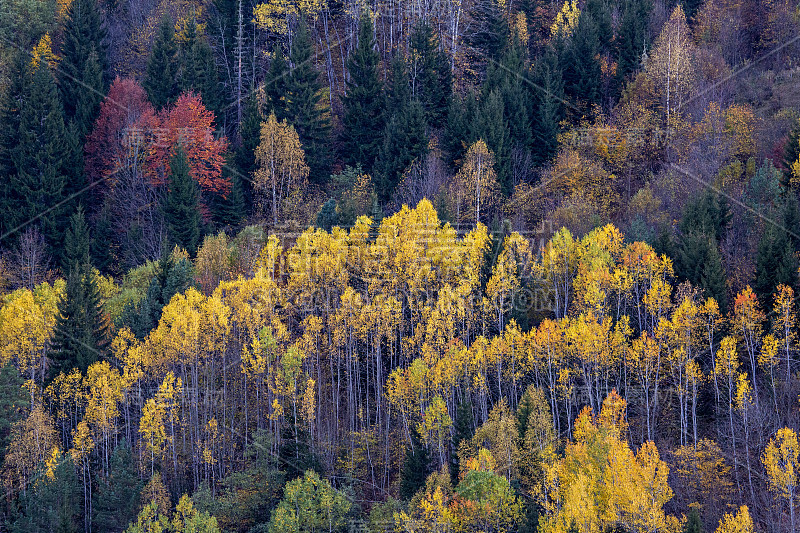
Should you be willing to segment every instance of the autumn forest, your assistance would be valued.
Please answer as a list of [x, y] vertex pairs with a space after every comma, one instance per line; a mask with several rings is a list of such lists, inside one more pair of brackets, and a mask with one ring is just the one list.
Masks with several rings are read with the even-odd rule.
[[0, 531], [79, 533], [798, 533], [800, 519], [800, 4], [786, 0], [0, 0]]

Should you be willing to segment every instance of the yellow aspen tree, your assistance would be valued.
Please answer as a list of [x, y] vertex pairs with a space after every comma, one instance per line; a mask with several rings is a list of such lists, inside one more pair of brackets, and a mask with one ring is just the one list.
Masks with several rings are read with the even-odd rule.
[[736, 382], [740, 365], [737, 350], [737, 342], [735, 337], [727, 336], [720, 341], [720, 346], [715, 355], [715, 365], [721, 377], [725, 380], [728, 405], [730, 432], [734, 453], [734, 471], [738, 486], [738, 462], [733, 413], [736, 391]]
[[[483, 140], [479, 140], [470, 146], [465, 156], [461, 167], [456, 177], [456, 186], [464, 191], [465, 211], [456, 213], [457, 220], [472, 221], [476, 223], [481, 222], [481, 214], [486, 212], [493, 204], [499, 192], [499, 187], [494, 167], [494, 156]], [[470, 212], [474, 212], [474, 219]]]
[[779, 356], [779, 349], [780, 351], [779, 340], [772, 333], [764, 335], [762, 340], [761, 347], [758, 357], [758, 365], [769, 374], [774, 407], [776, 415], [780, 415], [778, 407], [778, 392], [775, 379], [775, 370], [780, 363]]
[[643, 331], [640, 337], [632, 341], [629, 353], [629, 365], [642, 389], [644, 398], [647, 435], [648, 440], [654, 440], [655, 427], [653, 418], [657, 407], [658, 389], [662, 364], [661, 359], [661, 347], [657, 341]]
[[528, 259], [529, 249], [527, 241], [515, 231], [504, 240], [503, 249], [492, 268], [492, 274], [486, 286], [486, 295], [496, 318], [497, 328], [498, 333], [502, 333], [505, 327], [506, 317], [513, 309], [515, 293], [521, 288], [520, 273], [520, 267]]
[[425, 411], [423, 420], [419, 427], [419, 431], [426, 445], [435, 444], [439, 458], [440, 466], [445, 465], [445, 446], [446, 438], [450, 433], [450, 429], [452, 425], [452, 420], [449, 415], [447, 407], [443, 399], [437, 394]]
[[798, 478], [800, 471], [800, 448], [796, 432], [790, 428], [781, 428], [770, 441], [765, 449], [761, 459], [766, 471], [771, 489], [781, 498], [787, 501], [790, 514], [790, 531], [795, 532], [795, 501], [797, 496]]
[[716, 533], [754, 533], [754, 527], [747, 505], [741, 505], [736, 514], [730, 513], [726, 513], [720, 521]]
[[677, 485], [683, 488], [685, 492], [685, 501], [696, 502], [699, 507], [701, 514], [714, 514], [719, 501], [725, 501], [732, 495], [731, 467], [726, 464], [722, 451], [717, 443], [711, 440], [704, 438], [698, 441], [697, 445], [682, 446], [672, 451], [672, 473], [677, 481]]
[[276, 227], [285, 208], [284, 202], [295, 195], [304, 188], [309, 172], [309, 168], [305, 161], [305, 156], [298, 135], [293, 126], [287, 124], [285, 120], [279, 122], [273, 112], [261, 126], [260, 142], [254, 153], [258, 167], [254, 175], [254, 184], [261, 203], [262, 212], [271, 214], [272, 224]]
[[54, 328], [57, 310], [57, 304], [64, 287], [63, 280], [51, 285], [43, 282], [32, 291], [25, 289], [19, 289], [8, 295], [0, 309], [0, 362], [4, 365], [10, 362], [15, 364], [22, 375], [27, 376], [30, 382], [29, 388], [31, 392], [31, 409], [34, 409], [36, 388], [33, 384], [43, 385], [46, 366], [46, 358]]
[[71, 457], [76, 466], [80, 466], [84, 495], [84, 511], [87, 517], [92, 517], [92, 504], [89, 455], [94, 448], [95, 444], [91, 436], [91, 433], [85, 421], [79, 424], [73, 432], [72, 439], [72, 448], [70, 452]]
[[797, 319], [795, 311], [795, 298], [793, 289], [781, 283], [777, 288], [773, 312], [775, 317], [772, 323], [772, 328], [775, 338], [779, 340], [780, 349], [785, 359], [786, 367], [786, 374], [785, 379], [788, 384], [791, 376], [790, 355], [797, 338]]
[[111, 367], [107, 361], [100, 361], [88, 367], [84, 385], [87, 391], [87, 399], [85, 419], [94, 432], [102, 436], [103, 447], [102, 462], [104, 472], [108, 472], [111, 444], [111, 439], [117, 428], [116, 421], [120, 414], [119, 405], [123, 398], [123, 385], [122, 378], [118, 370]]
[[756, 377], [758, 346], [761, 341], [762, 332], [762, 324], [766, 318], [760, 307], [757, 297], [748, 285], [744, 290], [737, 295], [734, 304], [734, 310], [733, 325], [739, 337], [742, 341], [749, 356], [752, 385], [756, 406], [759, 407], [759, 398], [758, 385]]
[[670, 321], [664, 323], [664, 338], [668, 343], [670, 349], [667, 355], [667, 361], [672, 375], [674, 387], [678, 394], [681, 428], [681, 445], [685, 445], [688, 438], [688, 428], [689, 422], [688, 409], [690, 394], [688, 366], [690, 362], [694, 360], [700, 337], [700, 324], [697, 318], [699, 310], [692, 300], [686, 296], [679, 306], [675, 308]]
[[746, 374], [740, 373], [737, 379], [736, 402], [736, 406], [741, 415], [744, 432], [745, 456], [748, 476], [748, 483], [751, 495], [751, 501], [755, 501], [750, 460], [750, 415], [753, 405], [753, 397], [751, 388]]
[[163, 457], [168, 438], [164, 424], [166, 414], [163, 406], [153, 398], [148, 399], [143, 407], [142, 414], [139, 424], [139, 432], [143, 440], [144, 446], [142, 451], [147, 453], [150, 457], [151, 467], [151, 474], [155, 474], [155, 465], [156, 459], [161, 460]]
[[79, 369], [73, 368], [68, 374], [60, 373], [48, 386], [43, 393], [49, 404], [54, 407], [56, 421], [61, 427], [62, 439], [67, 439], [71, 432], [78, 424], [86, 403], [86, 392], [83, 378]]
[[551, 35], [555, 36], [560, 34], [564, 37], [569, 37], [577, 24], [580, 13], [580, 10], [577, 5], [577, 0], [566, 0], [551, 26]]
[[24, 494], [36, 469], [45, 459], [49, 457], [56, 446], [57, 433], [52, 419], [41, 405], [37, 405], [25, 420], [21, 420], [15, 423], [11, 430], [10, 443], [3, 462], [2, 471], [3, 479], [7, 494], [10, 496], [20, 491]]
[[502, 398], [491, 411], [486, 421], [476, 432], [473, 438], [473, 449], [485, 448], [490, 451], [496, 462], [496, 473], [510, 480], [517, 477], [519, 461], [521, 457], [518, 443], [520, 437], [516, 422], [516, 418]]
[[645, 67], [645, 75], [651, 80], [658, 91], [665, 119], [665, 123], [668, 128], [675, 128], [679, 119], [681, 107], [689, 95], [694, 83], [695, 73], [694, 62], [695, 49], [683, 9], [679, 4], [673, 11], [654, 44]]
[[705, 333], [706, 344], [711, 355], [712, 365], [712, 374], [714, 385], [715, 401], [718, 408], [720, 400], [720, 395], [718, 379], [718, 371], [716, 367], [716, 359], [714, 356], [715, 336], [722, 323], [722, 318], [719, 309], [718, 304], [714, 298], [707, 298], [699, 310], [699, 316], [702, 321]]
[[705, 377], [700, 366], [694, 358], [688, 362], [686, 368], [687, 380], [687, 386], [692, 405], [691, 410], [693, 437], [693, 442], [696, 447], [698, 440], [697, 407], [698, 395], [703, 381]]

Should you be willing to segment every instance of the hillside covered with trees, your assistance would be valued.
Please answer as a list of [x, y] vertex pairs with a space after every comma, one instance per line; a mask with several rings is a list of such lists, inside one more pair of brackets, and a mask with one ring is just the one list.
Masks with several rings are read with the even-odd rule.
[[0, 531], [20, 532], [721, 533], [795, 533], [800, 530], [800, 306], [800, 6], [791, 0], [0, 0]]

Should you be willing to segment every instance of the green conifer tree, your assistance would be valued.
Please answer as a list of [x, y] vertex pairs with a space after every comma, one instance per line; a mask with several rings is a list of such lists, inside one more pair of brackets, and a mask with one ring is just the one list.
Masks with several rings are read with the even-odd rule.
[[621, 21], [615, 41], [617, 56], [617, 74], [620, 84], [631, 75], [640, 69], [642, 57], [649, 45], [649, 32], [648, 25], [652, 8], [652, 0], [626, 0], [622, 7]]
[[109, 473], [107, 477], [100, 477], [97, 483], [97, 487], [93, 494], [94, 499], [93, 506], [94, 515], [93, 522], [98, 531], [122, 531], [128, 523], [135, 520], [139, 506], [139, 498], [142, 487], [142, 483], [138, 476], [136, 465], [129, 445], [124, 439], [114, 450], [111, 455]]
[[68, 372], [73, 368], [77, 368], [84, 373], [89, 366], [104, 356], [108, 343], [108, 326], [103, 310], [101, 296], [98, 288], [96, 276], [87, 259], [72, 266], [67, 277], [66, 287], [58, 302], [56, 321], [53, 335], [49, 379], [53, 378], [61, 372]]
[[199, 210], [199, 195], [197, 183], [191, 178], [189, 164], [184, 150], [179, 147], [171, 160], [170, 166], [169, 189], [164, 199], [163, 211], [170, 240], [194, 255], [201, 238], [201, 218]]
[[90, 252], [92, 263], [100, 272], [106, 273], [121, 274], [115, 267], [115, 257], [117, 248], [112, 220], [111, 208], [109, 207], [108, 203], [104, 203], [96, 217], [95, 216], [90, 247]]
[[800, 158], [800, 120], [798, 120], [790, 131], [784, 149], [782, 164], [783, 168], [783, 179], [780, 181], [786, 190], [790, 190], [790, 184], [793, 174], [793, 166]]
[[39, 224], [50, 245], [59, 251], [67, 207], [63, 203], [65, 187], [65, 165], [69, 161], [67, 136], [62, 110], [54, 78], [46, 61], [40, 61], [32, 65], [26, 78], [25, 87], [20, 103], [20, 114], [17, 145], [13, 148], [12, 159], [16, 173], [10, 177], [9, 198], [11, 204], [9, 229], [14, 229], [35, 220]]
[[458, 483], [458, 477], [460, 469], [460, 465], [457, 451], [462, 442], [469, 441], [473, 436], [475, 431], [473, 414], [471, 401], [462, 401], [457, 406], [453, 429], [452, 446], [453, 453], [450, 454], [450, 464], [449, 466], [451, 479], [451, 483]]
[[335, 199], [330, 198], [321, 208], [316, 218], [316, 226], [328, 232], [330, 232], [333, 227], [339, 224], [339, 219], [336, 207], [337, 203]]
[[42, 463], [36, 477], [39, 481], [20, 497], [21, 514], [13, 524], [11, 530], [20, 533], [44, 532], [77, 533], [84, 530], [83, 506], [84, 507], [83, 489], [75, 471], [74, 465], [69, 455], [61, 453], [53, 468], [52, 477], [45, 474], [46, 465]]
[[0, 464], [4, 458], [7, 448], [10, 443], [10, 435], [12, 426], [24, 417], [26, 407], [30, 406], [30, 398], [25, 389], [23, 377], [13, 363], [9, 362], [0, 368]]
[[371, 17], [366, 12], [361, 16], [358, 45], [349, 58], [347, 64], [350, 77], [347, 82], [347, 94], [341, 99], [344, 107], [343, 126], [343, 159], [352, 166], [361, 165], [367, 173], [372, 173], [374, 163], [381, 146], [381, 135], [385, 129], [383, 87], [379, 78], [378, 65], [380, 59], [375, 47], [374, 30]]
[[314, 65], [313, 46], [308, 26], [303, 18], [301, 19], [293, 36], [292, 46], [290, 54], [291, 71], [288, 80], [287, 95], [288, 93], [287, 114], [289, 121], [295, 128], [305, 151], [306, 161], [309, 167], [309, 179], [316, 183], [323, 183], [329, 175], [331, 154], [330, 149], [331, 110], [329, 96], [320, 81], [320, 74]]
[[693, 507], [690, 511], [686, 521], [683, 527], [683, 533], [703, 533], [704, 531], [703, 525], [699, 514], [698, 509]]
[[539, 60], [535, 63], [532, 75], [531, 104], [532, 122], [532, 157], [535, 164], [542, 164], [554, 156], [558, 148], [558, 136], [561, 130], [560, 124], [564, 116], [564, 87], [557, 53], [553, 47], [549, 46]]
[[64, 240], [64, 247], [61, 259], [61, 266], [62, 272], [66, 274], [79, 265], [90, 260], [90, 246], [91, 242], [88, 225], [87, 225], [82, 207], [80, 205], [70, 218], [70, 225], [65, 233]]
[[772, 309], [773, 294], [778, 284], [782, 283], [791, 286], [795, 285], [797, 268], [796, 261], [791, 244], [784, 229], [776, 226], [772, 223], [768, 223], [767, 227], [762, 235], [757, 248], [755, 277], [753, 288], [762, 305], [766, 309]]
[[707, 297], [713, 297], [717, 302], [721, 312], [725, 314], [728, 305], [726, 275], [717, 243], [709, 237], [706, 249], [706, 255], [699, 281], [699, 286], [703, 288]]
[[205, 107], [214, 112], [216, 116], [222, 116], [221, 94], [217, 74], [217, 68], [212, 49], [205, 35], [199, 33], [196, 19], [193, 15], [189, 21], [185, 33], [185, 40], [181, 43], [178, 62], [179, 74], [179, 86], [181, 92], [192, 91], [200, 95]]
[[99, 61], [97, 53], [93, 50], [89, 55], [84, 66], [81, 80], [84, 89], [77, 94], [75, 114], [73, 118], [79, 139], [83, 145], [85, 137], [90, 131], [99, 113], [100, 105], [104, 96], [103, 74], [102, 67]]
[[[97, 0], [75, 0], [69, 4], [64, 30], [59, 63], [59, 81], [66, 120], [71, 120], [77, 117], [80, 122], [79, 126], [84, 136], [90, 128], [105, 92], [104, 74], [108, 66], [107, 57], [106, 29], [104, 23], [104, 14]], [[97, 102], [91, 116], [86, 116], [86, 103], [93, 101]], [[96, 63], [86, 71], [92, 54]], [[79, 111], [85, 115], [78, 116]]]
[[264, 90], [270, 109], [276, 116], [279, 121], [287, 118], [287, 94], [289, 85], [290, 69], [282, 50], [280, 44], [276, 43], [272, 55], [269, 68], [264, 81]]
[[467, 39], [468, 43], [482, 54], [489, 66], [495, 61], [499, 60], [502, 52], [508, 40], [510, 32], [504, 9], [497, 0], [479, 0], [474, 2], [470, 10], [471, 19], [474, 23], [475, 30], [469, 33]]
[[421, 157], [427, 152], [428, 144], [426, 133], [425, 112], [421, 103], [417, 100], [413, 100], [392, 116], [387, 125], [383, 140], [383, 145], [376, 163], [376, 174], [378, 178], [378, 190], [379, 198], [384, 202], [390, 199], [404, 172], [414, 160]]
[[191, 262], [185, 259], [174, 261], [171, 255], [165, 253], [159, 260], [155, 275], [151, 279], [144, 297], [136, 304], [129, 302], [123, 310], [120, 320], [121, 327], [129, 327], [138, 338], [143, 339], [157, 326], [163, 308], [175, 294], [182, 293], [194, 283], [194, 270]]
[[400, 480], [400, 497], [405, 500], [410, 500], [420, 488], [424, 486], [426, 480], [432, 469], [431, 462], [427, 448], [425, 447], [419, 434], [416, 428], [411, 428], [411, 443], [406, 449]]
[[425, 111], [426, 120], [429, 126], [437, 128], [445, 122], [452, 93], [452, 75], [450, 62], [442, 48], [441, 44], [430, 23], [422, 20], [414, 29], [411, 36], [410, 48], [411, 64], [411, 83], [412, 95], [421, 102]]
[[179, 86], [177, 81], [178, 65], [177, 49], [174, 36], [174, 23], [169, 14], [165, 13], [161, 20], [147, 64], [143, 86], [151, 103], [159, 110], [176, 99], [179, 93]]
[[565, 49], [565, 60], [563, 64], [572, 66], [563, 70], [564, 91], [576, 109], [570, 108], [571, 118], [576, 122], [591, 115], [593, 105], [599, 103], [600, 95], [601, 69], [597, 57], [600, 52], [600, 42], [597, 24], [589, 13], [584, 11], [580, 15], [575, 29]]
[[482, 104], [480, 113], [474, 116], [475, 123], [472, 129], [473, 136], [470, 140], [470, 144], [482, 138], [494, 155], [495, 161], [495, 171], [502, 190], [506, 194], [510, 194], [513, 188], [511, 172], [511, 140], [509, 135], [510, 129], [505, 116], [505, 108], [502, 96], [499, 92], [493, 90]]

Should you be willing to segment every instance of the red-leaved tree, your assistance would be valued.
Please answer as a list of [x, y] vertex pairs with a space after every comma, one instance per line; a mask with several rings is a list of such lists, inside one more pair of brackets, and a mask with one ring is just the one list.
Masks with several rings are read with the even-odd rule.
[[141, 116], [148, 122], [140, 124], [140, 128], [148, 137], [146, 161], [146, 171], [155, 185], [165, 184], [170, 171], [169, 163], [178, 145], [182, 146], [187, 157], [192, 177], [204, 191], [225, 195], [230, 191], [230, 181], [221, 175], [224, 162], [224, 154], [228, 146], [226, 138], [214, 138], [214, 113], [205, 107], [199, 95], [192, 92], [181, 94], [173, 106], [164, 109], [155, 116]]
[[[154, 112], [143, 89], [135, 80], [117, 77], [112, 84], [106, 97], [101, 105], [100, 112], [85, 146], [85, 172], [90, 184], [106, 180], [119, 170], [128, 150], [126, 139], [130, 130], [145, 117], [152, 117]], [[99, 197], [108, 189], [108, 184], [98, 184], [94, 189], [94, 196]]]

